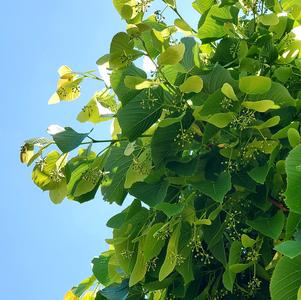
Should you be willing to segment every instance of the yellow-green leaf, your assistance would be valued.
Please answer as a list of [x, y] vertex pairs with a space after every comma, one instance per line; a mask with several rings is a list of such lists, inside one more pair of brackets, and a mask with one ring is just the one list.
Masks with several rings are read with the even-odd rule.
[[301, 140], [300, 135], [298, 130], [294, 128], [290, 128], [288, 131], [288, 139], [290, 144], [292, 148], [294, 148], [298, 145], [299, 145]]
[[186, 79], [184, 83], [179, 86], [180, 90], [184, 93], [192, 93], [190, 92], [198, 93], [202, 91], [203, 87], [203, 79], [198, 76], [192, 76], [187, 79]]
[[143, 78], [135, 76], [126, 76], [124, 82], [126, 87], [130, 88], [131, 89], [139, 90], [146, 89], [151, 87], [155, 84], [153, 81], [147, 80]]
[[256, 242], [255, 240], [251, 238], [247, 235], [246, 234], [242, 234], [241, 239], [241, 240], [243, 247], [248, 248], [253, 247], [253, 246]]
[[274, 116], [276, 117], [273, 117], [269, 119], [265, 122], [259, 125], [253, 126], [255, 128], [260, 130], [263, 129], [272, 127], [278, 125], [280, 121], [280, 117], [278, 116]]
[[241, 105], [247, 108], [254, 110], [258, 112], [265, 112], [271, 109], [279, 109], [280, 107], [273, 102], [275, 101], [269, 100], [261, 100], [259, 101], [244, 101]]
[[158, 63], [160, 66], [165, 65], [174, 65], [178, 63], [183, 59], [185, 51], [185, 45], [181, 43], [177, 45], [171, 46], [165, 50], [162, 54], [159, 55], [158, 59]]
[[272, 82], [270, 78], [262, 76], [247, 76], [239, 79], [239, 87], [241, 91], [247, 94], [262, 94], [268, 92], [271, 88]]
[[234, 91], [232, 86], [228, 83], [225, 83], [222, 87], [222, 89], [221, 90], [224, 95], [229, 98], [233, 100], [238, 101], [238, 99]]
[[166, 277], [172, 273], [177, 263], [178, 246], [180, 234], [181, 232], [181, 224], [177, 224], [170, 238], [168, 245], [165, 259], [159, 273], [159, 281], [163, 281]]
[[259, 17], [259, 23], [260, 21], [263, 25], [270, 26], [274, 26], [278, 24], [279, 23], [279, 19], [276, 13], [272, 13], [270, 14], [264, 14], [260, 16]]

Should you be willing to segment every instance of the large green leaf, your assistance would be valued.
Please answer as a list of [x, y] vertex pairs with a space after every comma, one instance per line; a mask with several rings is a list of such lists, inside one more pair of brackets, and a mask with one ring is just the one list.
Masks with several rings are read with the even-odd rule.
[[202, 76], [204, 84], [204, 89], [203, 91], [209, 94], [211, 94], [215, 92], [216, 91], [221, 89], [225, 83], [226, 83], [230, 84], [235, 90], [237, 87], [237, 83], [231, 76], [230, 72], [224, 68], [220, 65], [216, 65], [212, 70], [211, 72], [203, 76]]
[[301, 256], [291, 259], [287, 257], [283, 257], [277, 264], [272, 276], [271, 280], [270, 289], [272, 300], [282, 300], [297, 299], [298, 290], [301, 285]]
[[240, 261], [241, 251], [241, 243], [238, 241], [234, 241], [231, 245], [230, 249], [228, 262], [227, 267], [223, 275], [223, 283], [226, 289], [232, 292], [236, 276], [236, 273], [230, 270], [230, 268], [231, 266], [236, 264]]
[[270, 217], [257, 217], [256, 219], [247, 221], [247, 224], [264, 235], [271, 238], [272, 239], [277, 240], [280, 236], [284, 226], [285, 218], [283, 212], [279, 210], [274, 216]]
[[141, 239], [138, 246], [136, 262], [130, 277], [129, 283], [129, 287], [131, 287], [138, 283], [138, 282], [143, 280], [147, 271], [147, 263], [144, 253], [144, 248], [145, 240], [143, 239]]
[[159, 238], [156, 234], [164, 225], [164, 223], [156, 223], [150, 228], [149, 229], [147, 233], [146, 238], [144, 245], [144, 254], [146, 261], [149, 261], [155, 257], [159, 255], [162, 249], [165, 244], [164, 240]]
[[231, 177], [229, 173], [225, 172], [220, 174], [216, 181], [205, 181], [197, 183], [194, 183], [194, 186], [201, 192], [210, 197], [215, 201], [221, 204], [226, 194], [230, 191], [232, 187], [231, 182]]
[[127, 142], [123, 142], [114, 145], [111, 149], [108, 157], [104, 166], [104, 170], [109, 173], [105, 178], [101, 188], [104, 200], [111, 202], [109, 203], [115, 202], [121, 205], [125, 198], [128, 191], [124, 189], [124, 185], [126, 177], [126, 173], [132, 162], [132, 158], [129, 156], [125, 156], [124, 152], [127, 146]]
[[233, 18], [229, 7], [220, 7], [216, 4], [211, 6], [210, 9], [204, 18], [206, 18], [205, 19], [198, 32], [198, 37], [203, 40], [216, 40], [222, 37], [226, 34], [224, 27], [224, 23], [231, 21]]
[[79, 133], [69, 127], [61, 128], [59, 126], [55, 125], [51, 125], [48, 129], [49, 134], [51, 134], [53, 138], [53, 139], [60, 150], [64, 153], [70, 152], [71, 151], [78, 147], [89, 134], [90, 133]]
[[276, 250], [285, 256], [290, 258], [292, 259], [296, 257], [301, 255], [301, 241], [296, 241], [290, 240], [292, 241], [285, 241], [282, 243], [275, 246], [275, 250]]
[[154, 163], [156, 167], [159, 167], [166, 163], [173, 158], [177, 152], [181, 149], [177, 143], [177, 137], [179, 133], [183, 130], [187, 129], [192, 125], [193, 119], [190, 113], [187, 113], [182, 119], [182, 123], [175, 123], [167, 127], [161, 127], [157, 128], [153, 136], [151, 143], [152, 158]]
[[167, 190], [170, 184], [166, 181], [164, 180], [159, 182], [150, 184], [152, 183], [139, 182], [134, 184], [129, 191], [131, 195], [132, 195], [145, 203], [151, 207], [155, 206], [163, 201], [167, 193]]
[[286, 204], [292, 211], [296, 213], [301, 214], [301, 203], [300, 198], [301, 188], [300, 184], [301, 180], [301, 173], [300, 169], [301, 161], [301, 145], [296, 146], [289, 154], [286, 159], [286, 163], [287, 183], [287, 188], [285, 194], [285, 200]]
[[159, 281], [163, 281], [166, 277], [172, 273], [177, 264], [177, 259], [176, 259], [178, 252], [178, 245], [181, 232], [181, 223], [177, 225], [176, 226], [169, 240], [166, 254], [165, 259], [159, 273]]
[[123, 134], [128, 137], [130, 141], [133, 141], [154, 124], [159, 118], [161, 114], [162, 110], [162, 104], [163, 98], [161, 89], [153, 89], [149, 90], [144, 90], [127, 104], [118, 111], [117, 116]]
[[104, 296], [107, 300], [126, 300], [129, 293], [129, 289], [128, 280], [124, 280], [121, 284], [113, 284], [107, 287], [100, 291], [100, 294]]
[[185, 51], [185, 45], [183, 44], [179, 44], [177, 45], [171, 46], [164, 51], [158, 58], [158, 63], [160, 66], [165, 65], [174, 65], [180, 62], [183, 58]]
[[239, 87], [241, 91], [247, 94], [263, 94], [267, 92], [271, 89], [272, 82], [270, 78], [269, 77], [257, 76], [248, 76], [240, 78], [239, 83]]

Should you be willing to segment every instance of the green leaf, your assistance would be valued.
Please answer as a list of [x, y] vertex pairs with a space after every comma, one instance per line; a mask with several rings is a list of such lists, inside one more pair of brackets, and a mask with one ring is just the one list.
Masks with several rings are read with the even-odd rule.
[[149, 88], [153, 86], [154, 84], [154, 82], [149, 80], [147, 80], [144, 78], [139, 77], [135, 76], [126, 76], [124, 82], [126, 87], [130, 89], [141, 90]]
[[301, 255], [293, 259], [286, 257], [281, 258], [277, 264], [272, 276], [271, 280], [270, 287], [271, 296], [273, 300], [281, 300], [296, 299], [301, 283]]
[[180, 90], [184, 93], [199, 93], [202, 91], [203, 87], [203, 80], [198, 76], [192, 76], [187, 79], [186, 79], [184, 83], [179, 86]]
[[181, 122], [181, 121], [185, 114], [185, 112], [183, 112], [180, 116], [176, 117], [169, 118], [169, 117], [166, 118], [159, 122], [158, 127], [167, 127], [173, 124]]
[[180, 214], [183, 210], [184, 209], [184, 205], [180, 203], [172, 203], [174, 204], [163, 202], [156, 205], [155, 208], [162, 211], [170, 218], [173, 216]]
[[187, 22], [182, 19], [175, 19], [174, 24], [177, 28], [185, 33], [185, 34], [190, 35], [193, 33], [192, 29]]
[[285, 194], [285, 202], [291, 211], [296, 213], [301, 214], [301, 204], [299, 194], [300, 196], [301, 190], [300, 182], [301, 180], [301, 172], [296, 168], [301, 165], [301, 145], [297, 145], [293, 150], [292, 149], [286, 159], [287, 184], [287, 188]]
[[230, 268], [231, 266], [236, 264], [240, 261], [241, 251], [241, 246], [240, 242], [236, 241], [234, 241], [231, 245], [229, 254], [229, 258], [228, 262], [227, 267], [223, 275], [223, 282], [224, 286], [227, 290], [232, 292], [236, 276], [236, 273], [231, 271]]
[[[204, 18], [204, 22], [203, 23], [200, 27], [198, 31], [198, 38], [199, 38], [206, 41], [207, 40], [216, 40], [226, 35], [226, 32], [224, 28], [224, 23], [226, 23], [232, 20], [233, 18], [230, 7], [218, 7], [220, 6], [216, 4], [211, 6], [208, 12], [203, 18]], [[239, 11], [235, 10], [235, 13]]]
[[77, 120], [81, 122], [88, 122], [88, 121], [96, 124], [97, 123], [109, 120], [114, 116], [114, 112], [117, 110], [117, 106], [113, 95], [110, 95], [105, 89], [104, 91], [96, 92], [91, 100], [84, 107], [78, 115]]
[[268, 128], [273, 127], [279, 124], [280, 121], [280, 117], [279, 116], [275, 116], [271, 118], [264, 122], [259, 125], [256, 125], [252, 127], [258, 129], [260, 130]]
[[264, 184], [269, 171], [271, 167], [267, 164], [263, 165], [265, 166], [260, 166], [256, 167], [251, 170], [247, 172], [250, 177], [255, 181], [258, 183], [263, 184]]
[[224, 128], [228, 126], [230, 124], [234, 117], [234, 113], [230, 112], [226, 112], [228, 113], [218, 113], [211, 116], [207, 118], [205, 118], [205, 122], [206, 121], [211, 124], [219, 128]]
[[54, 204], [60, 204], [64, 199], [67, 195], [67, 185], [65, 180], [63, 180], [58, 186], [56, 189], [53, 189], [49, 191], [49, 196], [51, 200]]
[[162, 93], [161, 89], [154, 89], [150, 91], [144, 90], [118, 111], [117, 116], [123, 134], [128, 137], [130, 141], [133, 141], [140, 136], [158, 120], [161, 114], [162, 110]]
[[234, 91], [232, 86], [228, 83], [224, 83], [221, 89], [221, 90], [224, 95], [230, 99], [235, 100], [233, 101], [238, 101], [238, 99]]
[[292, 68], [290, 67], [281, 67], [277, 68], [274, 72], [274, 76], [280, 81], [284, 83], [287, 82], [290, 77], [291, 77], [292, 73]]
[[181, 124], [178, 122], [171, 125], [167, 127], [158, 127], [153, 135], [151, 143], [152, 158], [154, 163], [156, 167], [160, 167], [170, 161], [175, 155], [179, 149], [183, 149], [177, 144], [177, 136], [182, 130], [190, 128], [193, 121], [190, 111], [182, 118]]
[[107, 287], [100, 291], [100, 294], [104, 296], [107, 300], [126, 300], [129, 293], [129, 291], [128, 280], [123, 280], [121, 284], [117, 284], [115, 283]]
[[109, 268], [109, 262], [112, 254], [109, 253], [101, 255], [98, 257], [93, 259], [92, 262], [92, 271], [98, 282], [105, 286], [109, 284], [111, 280], [110, 281]]
[[271, 89], [270, 87], [269, 91], [263, 94], [255, 95], [251, 95], [252, 99], [256, 100], [267, 99], [274, 101], [275, 104], [280, 106], [282, 107], [291, 106], [295, 106], [296, 102], [287, 89], [281, 84], [276, 82], [272, 82]]
[[226, 83], [230, 84], [233, 88], [236, 88], [237, 84], [237, 83], [231, 76], [230, 72], [224, 68], [220, 65], [217, 64], [210, 73], [206, 74], [207, 75], [202, 76], [204, 84], [204, 89], [203, 91], [209, 94], [212, 94], [218, 90], [220, 90], [223, 86]]
[[210, 197], [215, 201], [221, 204], [226, 194], [230, 191], [232, 187], [231, 182], [231, 177], [229, 173], [225, 172], [220, 174], [216, 181], [212, 182], [213, 181], [205, 181], [198, 183], [194, 183], [193, 185], [201, 192]]
[[183, 58], [185, 51], [185, 45], [183, 44], [179, 44], [177, 45], [171, 46], [164, 51], [164, 52], [159, 55], [158, 59], [158, 63], [160, 66], [165, 65], [174, 65], [180, 62]]
[[140, 240], [137, 252], [137, 256], [135, 265], [131, 273], [129, 283], [129, 287], [131, 287], [143, 280], [147, 271], [147, 263], [144, 253], [144, 239]]
[[[56, 151], [50, 151], [44, 159], [42, 164], [37, 164], [34, 168], [32, 174], [32, 179], [35, 184], [40, 188], [45, 191], [46, 190], [53, 190], [58, 188], [64, 179], [64, 175], [57, 167], [57, 161], [60, 159], [61, 155]], [[54, 181], [53, 174], [53, 173], [58, 175]], [[63, 167], [64, 166], [64, 162], [62, 166]]]
[[87, 278], [81, 282], [80, 283], [79, 285], [73, 288], [72, 289], [73, 294], [78, 297], [82, 296], [82, 294], [90, 288], [94, 283], [96, 279], [94, 275], [92, 276]]
[[148, 232], [147, 233], [145, 242], [144, 247], [144, 254], [146, 261], [149, 261], [159, 255], [161, 251], [165, 244], [165, 241], [156, 236], [156, 234], [164, 225], [164, 223], [157, 223], [153, 225], [152, 225]]
[[298, 130], [294, 128], [289, 128], [287, 133], [289, 142], [292, 148], [294, 148], [300, 144], [301, 139], [300, 134]]
[[268, 92], [271, 88], [272, 82], [270, 78], [269, 77], [257, 76], [248, 76], [240, 78], [239, 83], [239, 87], [241, 91], [247, 94], [263, 94]]
[[277, 105], [271, 100], [262, 100], [260, 101], [243, 101], [241, 105], [247, 108], [254, 110], [258, 112], [265, 112], [271, 109], [278, 109], [281, 107]]
[[290, 239], [295, 233], [297, 231], [298, 227], [301, 222], [301, 215], [290, 211], [287, 219], [286, 226], [286, 239]]
[[288, 130], [291, 128], [299, 129], [297, 128], [299, 128], [299, 124], [301, 124], [297, 121], [293, 121], [295, 122], [292, 122], [288, 125], [284, 127], [278, 131], [274, 134], [272, 135], [272, 139], [282, 139], [287, 137]]
[[109, 203], [115, 202], [120, 205], [122, 204], [127, 194], [127, 190], [124, 189], [124, 185], [126, 177], [126, 173], [130, 166], [132, 162], [132, 158], [124, 155], [124, 151], [127, 145], [126, 141], [114, 145], [111, 149], [108, 157], [104, 166], [104, 171], [110, 173], [105, 177], [105, 181], [103, 181], [101, 188], [103, 196], [105, 200], [111, 202]]
[[257, 217], [256, 219], [247, 221], [247, 224], [264, 235], [271, 238], [272, 239], [277, 240], [282, 232], [284, 226], [285, 218], [285, 217], [282, 211], [278, 211], [273, 217]]
[[252, 263], [245, 264], [240, 263], [234, 264], [230, 266], [229, 267], [229, 271], [236, 274], [239, 273], [243, 272], [244, 271], [250, 267], [250, 266], [254, 264]]
[[70, 152], [71, 151], [78, 147], [89, 134], [90, 133], [79, 133], [74, 130], [70, 127], [60, 128], [58, 132], [57, 132], [53, 130], [54, 126], [58, 126], [56, 125], [52, 125], [48, 127], [48, 133], [52, 135], [53, 139], [60, 150], [64, 153]]
[[142, 152], [137, 159], [135, 159], [128, 170], [127, 170], [125, 183], [124, 186], [128, 190], [134, 183], [139, 182], [143, 182], [150, 174], [152, 170], [152, 167], [151, 152], [150, 148], [148, 148]]
[[135, 76], [146, 79], [146, 73], [142, 70], [138, 68], [133, 64], [131, 64], [125, 68], [118, 70], [114, 70], [111, 75], [110, 78], [112, 88], [116, 94], [118, 98], [122, 103], [122, 104], [126, 104], [141, 92], [142, 91], [131, 89], [125, 86], [125, 82], [124, 81], [127, 75], [128, 76]]
[[264, 25], [269, 26], [274, 26], [278, 24], [279, 23], [279, 19], [276, 13], [273, 13], [269, 14], [264, 14], [258, 17], [259, 21], [260, 22]]
[[195, 0], [192, 5], [200, 14], [203, 14], [208, 10], [215, 4], [215, 0]]
[[129, 191], [131, 195], [132, 195], [143, 202], [151, 207], [155, 207], [158, 204], [162, 202], [165, 198], [169, 184], [167, 181], [164, 180], [159, 182], [150, 184], [152, 183], [139, 182], [134, 184]]
[[111, 43], [110, 52], [110, 58], [109, 60], [110, 68], [115, 69], [123, 68], [127, 66], [134, 60], [143, 55], [143, 52], [138, 51], [134, 49], [134, 42], [128, 34], [124, 32], [118, 32], [113, 38]]
[[247, 235], [246, 234], [242, 234], [241, 239], [241, 240], [243, 247], [248, 248], [249, 248], [253, 247], [256, 242], [255, 240], [251, 238]]
[[285, 256], [290, 258], [292, 259], [296, 257], [301, 255], [301, 241], [295, 241], [291, 240], [289, 241], [285, 241], [275, 246], [275, 250], [279, 252]]
[[76, 197], [86, 194], [92, 191], [97, 185], [99, 181], [103, 178], [103, 174], [102, 170], [105, 162], [109, 153], [108, 151], [102, 155], [95, 158], [93, 162], [91, 162], [91, 164], [85, 168], [85, 171], [81, 173], [81, 176], [79, 180], [74, 188], [72, 193]]
[[181, 224], [177, 224], [169, 240], [166, 254], [165, 259], [159, 273], [159, 281], [163, 281], [167, 276], [171, 274], [176, 266], [177, 262], [176, 255], [177, 257], [178, 251], [178, 245], [181, 232]]

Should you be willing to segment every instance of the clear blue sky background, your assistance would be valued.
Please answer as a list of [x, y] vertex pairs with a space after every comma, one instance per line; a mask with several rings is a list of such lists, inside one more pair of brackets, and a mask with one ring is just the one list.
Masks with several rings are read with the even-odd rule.
[[[78, 71], [94, 69], [96, 60], [108, 51], [111, 38], [116, 32], [124, 30], [125, 25], [113, 8], [111, 0], [56, 0], [46, 1], [30, 0], [4, 1], [1, 5], [0, 22], [1, 100], [0, 137], [1, 141], [0, 156], [2, 160], [0, 178], [1, 187], [0, 228], [1, 243], [0, 252], [0, 265], [1, 299], [48, 300], [60, 300], [67, 290], [91, 274], [90, 262], [92, 258], [108, 248], [103, 239], [110, 237], [110, 230], [104, 226], [108, 218], [119, 211], [120, 207], [102, 202], [100, 194], [94, 201], [81, 205], [71, 201], [66, 201], [58, 206], [53, 205], [46, 194], [41, 191], [31, 183], [31, 169], [19, 164], [19, 149], [23, 140], [32, 137], [45, 136], [47, 125], [52, 124], [68, 125], [80, 131], [91, 129], [92, 125], [83, 125], [76, 122], [76, 115], [99, 87], [94, 83], [84, 84], [81, 100], [71, 103], [63, 103], [53, 106], [47, 106], [47, 100], [55, 89], [57, 78], [57, 70], [60, 65], [65, 64]], [[98, 138], [108, 138], [108, 125], [103, 124], [94, 132]], [[183, 13], [191, 20], [190, 0], [179, 0], [179, 6], [188, 9]]]

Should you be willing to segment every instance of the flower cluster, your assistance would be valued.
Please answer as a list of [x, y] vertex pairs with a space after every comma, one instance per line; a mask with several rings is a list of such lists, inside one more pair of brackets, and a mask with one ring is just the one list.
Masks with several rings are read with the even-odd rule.
[[227, 213], [227, 216], [225, 221], [226, 225], [225, 231], [226, 231], [231, 239], [234, 240], [240, 239], [241, 235], [237, 227], [240, 223], [240, 221], [239, 219], [241, 215], [241, 212], [237, 210]]
[[251, 110], [246, 108], [243, 108], [237, 116], [236, 115], [234, 119], [230, 124], [230, 128], [237, 130], [242, 131], [246, 129], [253, 124], [255, 120], [256, 120], [254, 111]]
[[177, 253], [172, 252], [169, 257], [170, 260], [178, 266], [184, 263], [185, 259], [183, 256]]
[[134, 253], [134, 251], [128, 250], [124, 250], [120, 253], [122, 257], [126, 259], [130, 259]]
[[142, 100], [141, 103], [142, 109], [149, 109], [153, 108], [158, 100], [159, 100], [154, 93], [150, 87], [147, 92], [147, 98]]
[[49, 175], [51, 179], [53, 182], [57, 183], [61, 182], [64, 177], [65, 177], [63, 173], [62, 174], [61, 170], [55, 169], [51, 171]]
[[150, 6], [150, 2], [151, 4], [152, 0], [138, 0], [138, 3], [135, 5], [136, 13], [145, 13], [148, 9]]
[[181, 129], [180, 131], [174, 139], [174, 141], [179, 147], [184, 148], [186, 146], [191, 144], [194, 138], [194, 135], [192, 131], [185, 129]]
[[93, 184], [97, 184], [98, 180], [103, 177], [103, 172], [100, 168], [96, 167], [94, 168], [90, 168], [83, 173], [82, 178], [85, 181], [89, 182]]

